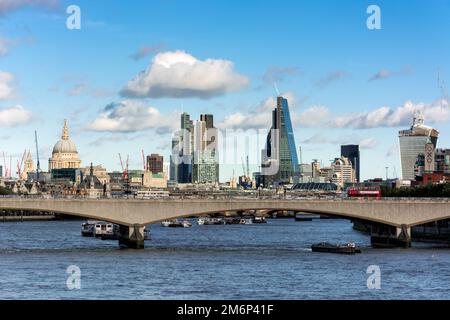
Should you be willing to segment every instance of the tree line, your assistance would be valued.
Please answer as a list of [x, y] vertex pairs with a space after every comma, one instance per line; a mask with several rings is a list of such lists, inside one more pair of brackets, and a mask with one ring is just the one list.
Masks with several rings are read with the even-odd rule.
[[434, 184], [422, 186], [412, 187], [389, 188], [384, 185], [381, 189], [383, 197], [450, 197], [450, 182], [445, 184]]

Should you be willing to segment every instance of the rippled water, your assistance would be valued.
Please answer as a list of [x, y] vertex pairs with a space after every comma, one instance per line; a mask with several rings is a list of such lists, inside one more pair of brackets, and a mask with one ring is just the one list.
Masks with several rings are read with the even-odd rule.
[[[416, 245], [410, 249], [398, 249], [382, 250], [369, 248], [370, 238], [353, 230], [350, 222], [343, 220], [317, 220], [310, 222], [298, 222], [288, 219], [278, 219], [259, 225], [194, 226], [190, 229], [176, 228], [163, 228], [158, 225], [150, 226], [152, 240], [146, 241], [146, 250], [131, 250], [119, 249], [116, 241], [104, 241], [80, 236], [80, 221], [65, 221], [0, 223], [0, 299], [244, 299], [448, 299], [450, 290], [450, 249], [431, 245]], [[363, 247], [363, 254], [350, 256], [310, 252], [310, 244], [321, 241], [339, 242], [354, 241]], [[366, 270], [369, 265], [379, 265], [381, 269], [381, 290], [369, 290], [366, 285], [367, 277]], [[69, 265], [78, 265], [81, 270], [81, 290], [69, 290], [66, 285], [67, 275], [66, 270]]]

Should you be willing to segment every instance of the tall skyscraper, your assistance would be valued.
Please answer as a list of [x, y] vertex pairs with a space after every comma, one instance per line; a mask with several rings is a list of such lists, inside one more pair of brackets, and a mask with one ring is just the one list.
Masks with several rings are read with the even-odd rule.
[[360, 182], [360, 154], [359, 145], [342, 145], [341, 148], [341, 157], [344, 157], [349, 159], [352, 165], [352, 167], [355, 171], [355, 177], [357, 182]]
[[176, 162], [176, 181], [180, 183], [192, 183], [192, 161], [193, 139], [194, 129], [193, 122], [190, 118], [190, 115], [184, 112], [181, 116], [181, 130], [177, 133], [172, 141], [172, 145], [176, 145], [175, 150], [173, 147], [172, 162], [175, 158], [179, 161]]
[[[266, 146], [262, 153], [262, 172], [265, 186], [274, 185], [281, 183], [294, 183], [298, 182], [299, 176], [299, 170], [297, 152], [287, 99], [281, 97], [277, 97], [277, 106], [272, 112], [272, 125], [267, 137]], [[269, 169], [279, 167], [276, 173]]]
[[217, 145], [217, 130], [214, 126], [213, 121], [213, 115], [207, 114], [209, 115], [201, 115], [199, 121], [197, 121], [194, 127], [194, 134], [193, 171], [192, 178], [194, 183], [212, 183], [219, 182], [219, 169]]
[[415, 167], [417, 160], [420, 155], [425, 155], [426, 151], [426, 144], [432, 144], [435, 150], [436, 149], [439, 131], [430, 127], [425, 125], [423, 114], [417, 112], [414, 116], [412, 125], [409, 130], [403, 130], [399, 131], [400, 157], [401, 157], [402, 175], [403, 180], [415, 180]]
[[200, 116], [200, 120], [205, 122], [206, 123], [206, 127], [207, 129], [214, 128], [213, 119], [213, 115], [211, 114], [201, 114]]
[[214, 126], [212, 114], [202, 114], [199, 121], [194, 124], [187, 113], [181, 114], [181, 130], [174, 135], [172, 139], [172, 154], [170, 160], [170, 174], [171, 180], [175, 180], [179, 183], [194, 183], [219, 182], [219, 168], [217, 146], [217, 130]]
[[3, 166], [0, 165], [0, 178], [3, 177]]

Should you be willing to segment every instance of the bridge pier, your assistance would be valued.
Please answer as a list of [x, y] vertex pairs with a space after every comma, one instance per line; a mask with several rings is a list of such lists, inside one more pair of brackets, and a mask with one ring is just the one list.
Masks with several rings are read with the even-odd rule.
[[383, 225], [371, 225], [371, 243], [372, 247], [377, 248], [389, 248], [400, 247], [407, 248], [411, 246], [411, 227], [407, 227], [406, 225], [402, 225], [400, 228], [398, 227]]
[[144, 249], [144, 226], [136, 224], [132, 226], [127, 226], [119, 225], [119, 246], [122, 247], [136, 249]]

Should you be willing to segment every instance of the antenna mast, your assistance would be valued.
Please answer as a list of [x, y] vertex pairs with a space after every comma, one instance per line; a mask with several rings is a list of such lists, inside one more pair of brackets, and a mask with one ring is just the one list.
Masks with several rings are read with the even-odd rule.
[[276, 82], [274, 82], [274, 88], [278, 97], [279, 95], [280, 97], [280, 93]]
[[440, 88], [442, 96], [442, 98], [446, 100], [447, 103], [449, 103], [449, 95], [447, 90], [446, 87], [444, 80], [442, 80], [440, 76], [440, 72], [438, 70], [438, 77], [437, 79], [438, 83], [438, 87]]

